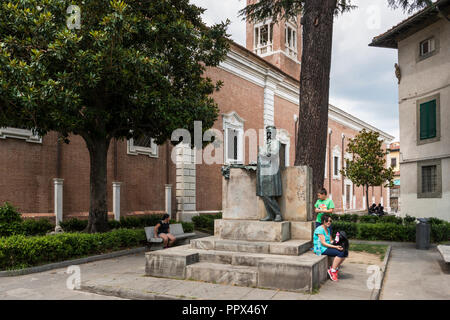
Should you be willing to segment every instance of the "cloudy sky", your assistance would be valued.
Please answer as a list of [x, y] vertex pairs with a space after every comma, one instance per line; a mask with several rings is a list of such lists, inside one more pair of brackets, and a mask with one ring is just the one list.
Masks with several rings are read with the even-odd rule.
[[[394, 10], [388, 7], [386, 0], [354, 0], [353, 3], [359, 7], [351, 12], [335, 18], [334, 28], [330, 94], [330, 103], [394, 136], [395, 140], [399, 140], [398, 109], [398, 93], [397, 80], [394, 73], [394, 64], [397, 60], [397, 50], [391, 49], [374, 48], [368, 46], [373, 37], [383, 33], [407, 17], [408, 16], [399, 9]], [[245, 46], [245, 23], [238, 15], [238, 11], [246, 6], [246, 0], [190, 0], [194, 4], [207, 9], [203, 16], [204, 21], [209, 25], [230, 19], [231, 23], [228, 32], [234, 41]]]

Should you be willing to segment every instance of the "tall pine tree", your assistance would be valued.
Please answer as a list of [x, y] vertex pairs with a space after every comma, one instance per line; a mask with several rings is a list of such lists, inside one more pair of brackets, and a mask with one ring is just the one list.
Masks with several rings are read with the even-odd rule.
[[[325, 165], [326, 144], [328, 121], [329, 89], [334, 15], [357, 8], [348, 0], [261, 0], [250, 3], [239, 13], [252, 21], [259, 21], [270, 18], [274, 21], [288, 20], [302, 14], [301, 23], [303, 30], [303, 48], [301, 61], [299, 115], [298, 135], [296, 148], [295, 165], [307, 165], [313, 168], [313, 186], [316, 190], [323, 185]], [[432, 4], [431, 0], [387, 0], [389, 6], [395, 8], [400, 7], [409, 12]]]

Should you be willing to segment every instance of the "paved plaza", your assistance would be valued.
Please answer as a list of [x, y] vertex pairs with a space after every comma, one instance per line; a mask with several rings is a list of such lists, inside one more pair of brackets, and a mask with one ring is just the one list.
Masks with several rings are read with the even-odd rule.
[[[67, 283], [71, 274], [66, 273], [67, 267], [44, 272], [14, 277], [1, 278], [0, 296], [1, 300], [18, 299], [33, 300], [40, 299], [59, 300], [142, 299], [204, 299], [227, 300], [321, 300], [328, 299], [332, 300], [355, 299], [369, 300], [373, 291], [367, 287], [367, 279], [371, 276], [367, 272], [368, 265], [351, 261], [344, 264], [338, 282], [326, 281], [317, 293], [311, 294], [224, 285], [204, 282], [150, 277], [145, 276], [145, 261], [144, 252], [80, 265], [81, 290], [72, 290], [67, 288]], [[450, 299], [450, 275], [435, 246], [426, 251], [416, 250], [413, 244], [390, 243], [392, 247], [391, 257], [387, 268], [380, 299]]]

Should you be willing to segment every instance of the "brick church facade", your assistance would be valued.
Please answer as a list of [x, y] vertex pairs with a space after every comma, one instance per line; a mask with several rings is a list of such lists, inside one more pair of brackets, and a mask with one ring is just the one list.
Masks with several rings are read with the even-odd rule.
[[[290, 22], [247, 24], [247, 38], [246, 47], [233, 43], [225, 61], [219, 67], [207, 69], [206, 75], [213, 80], [223, 80], [224, 86], [212, 96], [219, 105], [220, 114], [213, 128], [222, 134], [222, 149], [216, 149], [213, 153], [223, 151], [222, 161], [210, 164], [198, 160], [202, 153], [210, 153], [210, 149], [193, 152], [181, 146], [175, 148], [169, 143], [158, 146], [150, 139], [112, 141], [108, 155], [108, 209], [111, 219], [114, 211], [117, 216], [168, 212], [185, 220], [197, 214], [221, 212], [222, 206], [222, 165], [231, 162], [247, 164], [256, 159], [251, 149], [249, 131], [259, 132], [269, 125], [275, 125], [278, 130], [277, 137], [282, 144], [282, 158], [286, 166], [293, 165], [295, 156], [296, 132], [299, 109], [299, 81], [301, 53], [301, 28], [298, 19]], [[70, 136], [70, 144], [58, 143], [58, 133], [52, 132], [42, 137], [33, 136], [30, 131], [16, 128], [0, 128], [0, 203], [7, 201], [19, 208], [24, 217], [54, 217], [57, 206], [65, 219], [72, 217], [87, 217], [89, 208], [89, 155], [84, 141], [79, 136]], [[340, 175], [339, 170], [350, 155], [345, 152], [348, 141], [364, 128], [379, 132], [386, 148], [394, 137], [347, 113], [330, 104], [329, 110], [328, 135], [324, 186], [334, 201], [337, 212], [349, 212], [365, 209], [365, 198], [362, 187], [357, 187]], [[389, 189], [381, 187], [369, 188], [369, 203], [376, 202], [388, 207]], [[262, 146], [264, 139], [257, 139], [257, 145]]]

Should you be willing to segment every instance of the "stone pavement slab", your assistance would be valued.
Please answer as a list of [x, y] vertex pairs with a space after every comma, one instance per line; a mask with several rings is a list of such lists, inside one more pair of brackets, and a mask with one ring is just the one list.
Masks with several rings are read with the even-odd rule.
[[[356, 264], [352, 263], [344, 264], [341, 271], [342, 276], [339, 282], [326, 281], [321, 287], [318, 293], [312, 295], [303, 293], [224, 285], [204, 282], [152, 277], [145, 276], [145, 260], [144, 253], [120, 257], [79, 265], [82, 285], [87, 287], [87, 292], [67, 289], [66, 282], [70, 274], [66, 273], [67, 268], [58, 269], [29, 275], [1, 278], [0, 299], [52, 299], [56, 300], [69, 299], [117, 299], [121, 297], [131, 299], [173, 299], [244, 300], [262, 300], [277, 299], [290, 300], [327, 299], [370, 299], [371, 290], [366, 289], [366, 282], [368, 275], [366, 271], [367, 265]], [[116, 296], [108, 296], [112, 294]]]
[[450, 245], [438, 245], [437, 248], [443, 259], [445, 263], [450, 263]]
[[[123, 292], [132, 292], [137, 299], [153, 299], [155, 295], [163, 295], [177, 299], [238, 300], [289, 300], [330, 299], [370, 299], [372, 290], [368, 289], [366, 284], [368, 276], [367, 269], [368, 265], [353, 263], [344, 264], [341, 270], [341, 280], [337, 282], [327, 281], [321, 287], [318, 293], [312, 294], [246, 287], [217, 284], [199, 281], [160, 278], [145, 276], [137, 258], [128, 257], [119, 263], [115, 263], [116, 272], [112, 275], [107, 274], [100, 277], [86, 277], [82, 289], [87, 286], [91, 292], [95, 292], [95, 287], [99, 288], [99, 292], [105, 293], [104, 288], [110, 288], [110, 295], [119, 289]], [[126, 267], [128, 273], [118, 276], [118, 271]]]
[[418, 250], [413, 247], [393, 247], [390, 260], [386, 272], [384, 283], [381, 294], [380, 299], [385, 300], [409, 299], [414, 300], [424, 300], [428, 299], [445, 300], [450, 300], [450, 278], [448, 270], [445, 267], [442, 259], [435, 246], [427, 250]]

